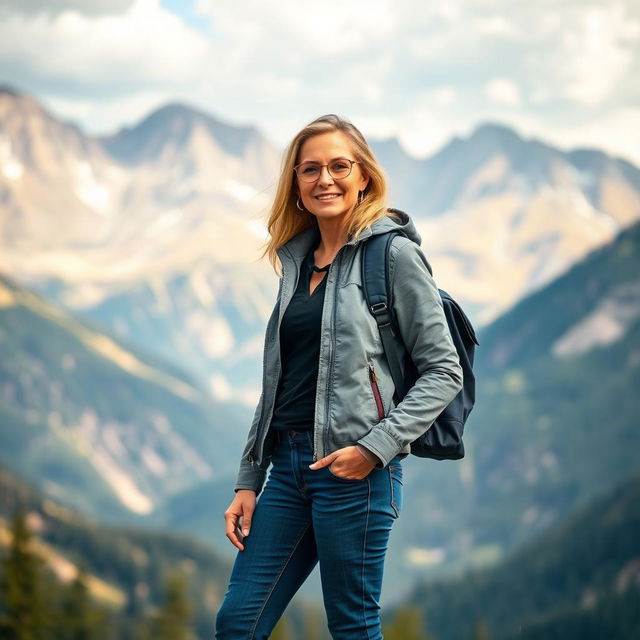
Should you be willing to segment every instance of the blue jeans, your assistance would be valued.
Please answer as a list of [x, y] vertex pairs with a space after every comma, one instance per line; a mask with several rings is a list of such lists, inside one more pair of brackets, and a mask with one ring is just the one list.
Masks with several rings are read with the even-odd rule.
[[313, 462], [312, 433], [304, 431], [282, 432], [273, 452], [271, 471], [255, 509], [249, 536], [244, 541], [245, 551], [238, 551], [225, 597], [216, 618], [216, 640], [244, 640], [267, 639], [292, 598], [319, 561], [323, 594], [329, 629], [334, 640], [382, 639], [379, 612], [385, 554], [393, 522], [400, 514], [402, 502], [402, 469], [399, 457], [394, 458], [385, 469], [374, 468], [363, 480], [351, 480], [338, 477], [327, 467], [313, 471], [307, 467]]

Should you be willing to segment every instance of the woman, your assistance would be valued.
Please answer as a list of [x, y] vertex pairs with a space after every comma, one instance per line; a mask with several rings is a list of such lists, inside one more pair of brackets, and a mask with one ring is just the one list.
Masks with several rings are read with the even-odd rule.
[[[225, 598], [216, 618], [217, 640], [267, 639], [291, 599], [319, 560], [323, 595], [329, 628], [333, 639], [382, 638], [379, 613], [384, 561], [390, 530], [402, 507], [402, 460], [410, 451], [410, 443], [423, 433], [462, 387], [462, 372], [443, 312], [438, 290], [419, 247], [420, 238], [407, 214], [386, 207], [386, 180], [364, 136], [349, 122], [332, 114], [316, 119], [296, 135], [286, 153], [268, 225], [270, 236], [266, 251], [276, 271], [279, 262], [282, 268], [278, 297], [266, 330], [262, 391], [241, 461], [234, 499], [225, 513], [227, 538], [239, 549]], [[403, 235], [393, 239], [390, 262], [392, 300], [400, 334], [420, 374], [415, 384], [396, 407], [393, 399], [394, 387], [376, 325], [362, 294], [361, 261], [363, 244], [370, 235], [398, 229]], [[268, 466], [273, 465], [259, 501]]]

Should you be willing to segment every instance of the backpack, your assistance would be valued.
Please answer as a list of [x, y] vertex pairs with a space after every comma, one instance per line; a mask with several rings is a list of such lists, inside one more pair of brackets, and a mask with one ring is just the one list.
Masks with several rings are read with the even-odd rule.
[[[411, 444], [411, 453], [419, 457], [441, 460], [455, 460], [464, 457], [464, 445], [462, 440], [464, 425], [475, 402], [475, 380], [473, 369], [475, 346], [479, 345], [472, 325], [460, 306], [448, 293], [439, 289], [445, 315], [463, 372], [463, 388], [437, 418], [427, 431]], [[394, 400], [397, 406], [417, 379], [417, 371], [403, 342], [393, 314], [393, 307], [387, 305], [389, 298], [389, 253], [393, 237], [402, 233], [392, 231], [373, 236], [365, 242], [362, 264], [362, 279], [365, 298], [369, 309], [376, 320], [395, 387]], [[427, 260], [427, 268], [433, 272]]]

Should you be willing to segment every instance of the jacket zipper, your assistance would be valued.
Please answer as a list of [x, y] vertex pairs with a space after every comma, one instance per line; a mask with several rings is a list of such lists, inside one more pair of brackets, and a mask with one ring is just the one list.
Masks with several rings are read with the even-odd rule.
[[373, 365], [369, 361], [368, 365], [370, 381], [379, 416], [379, 420], [383, 420], [385, 416], [384, 408], [382, 400], [380, 391], [378, 386], [377, 379]]
[[[332, 324], [330, 334], [330, 348], [327, 378], [327, 386], [325, 408], [325, 424], [329, 422], [329, 408], [330, 388], [332, 377], [332, 372], [334, 364], [334, 354], [335, 350], [334, 345], [338, 297], [340, 266], [339, 257], [344, 248], [344, 244], [336, 254], [326, 277], [328, 278], [334, 264], [336, 264], [336, 276], [334, 286], [334, 302], [332, 312]], [[328, 428], [322, 429], [322, 437], [323, 455], [326, 455], [326, 451], [328, 450], [327, 439]], [[313, 461], [318, 461], [318, 453], [314, 450]]]

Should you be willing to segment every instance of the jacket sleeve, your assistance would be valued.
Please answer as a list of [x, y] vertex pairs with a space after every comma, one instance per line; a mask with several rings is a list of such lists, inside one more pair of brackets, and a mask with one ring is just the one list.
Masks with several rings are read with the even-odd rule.
[[259, 466], [255, 460], [252, 464], [247, 458], [255, 442], [255, 435], [257, 431], [257, 426], [260, 419], [264, 400], [264, 390], [261, 394], [254, 416], [248, 438], [242, 456], [234, 490], [236, 492], [241, 489], [249, 489], [256, 492], [256, 496], [260, 493], [265, 480], [267, 470], [261, 465]]
[[401, 402], [365, 436], [357, 442], [374, 452], [385, 466], [407, 445], [426, 432], [445, 407], [449, 404], [462, 388], [463, 373], [444, 313], [442, 302], [437, 286], [429, 270], [425, 256], [418, 245], [412, 241], [405, 241], [394, 254], [392, 245], [391, 290], [393, 310], [404, 343], [410, 354], [418, 372], [418, 378]]
[[[265, 480], [267, 471], [270, 464], [270, 459], [262, 461], [260, 465], [254, 460], [252, 464], [247, 458], [256, 441], [261, 420], [264, 400], [264, 389], [263, 387], [254, 415], [242, 456], [240, 462], [236, 483], [234, 489], [235, 492], [241, 489], [249, 489], [256, 492], [256, 496], [260, 493]], [[274, 329], [278, 317], [283, 281], [281, 276], [279, 281], [279, 285], [275, 304], [265, 330], [265, 346], [269, 338], [270, 334]], [[263, 372], [265, 367], [264, 356], [263, 358]]]

